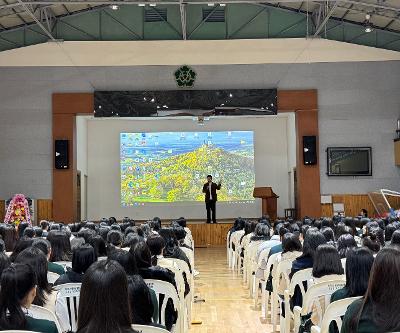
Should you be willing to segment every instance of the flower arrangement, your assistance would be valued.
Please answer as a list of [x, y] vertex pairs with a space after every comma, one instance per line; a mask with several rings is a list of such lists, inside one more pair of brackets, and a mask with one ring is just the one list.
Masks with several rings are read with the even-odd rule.
[[22, 222], [27, 221], [31, 226], [31, 220], [30, 209], [27, 198], [22, 194], [16, 194], [11, 200], [7, 209], [4, 221], [6, 223], [13, 223], [17, 226]]

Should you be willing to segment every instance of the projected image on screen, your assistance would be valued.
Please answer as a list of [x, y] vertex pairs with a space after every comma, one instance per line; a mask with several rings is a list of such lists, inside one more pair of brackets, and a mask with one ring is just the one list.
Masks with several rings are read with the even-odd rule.
[[218, 201], [224, 201], [237, 202], [253, 200], [252, 193], [255, 181], [254, 168], [254, 156], [253, 131], [219, 131], [217, 132], [160, 132], [138, 133], [120, 133], [121, 201], [121, 206], [128, 206], [154, 202], [183, 202], [204, 201], [204, 196], [202, 188], [208, 174], [212, 174], [214, 182], [221, 181], [222, 187], [218, 194]]

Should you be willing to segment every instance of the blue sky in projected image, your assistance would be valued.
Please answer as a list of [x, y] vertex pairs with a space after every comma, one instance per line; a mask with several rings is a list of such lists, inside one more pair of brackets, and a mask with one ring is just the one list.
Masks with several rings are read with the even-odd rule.
[[222, 148], [227, 151], [248, 150], [253, 150], [253, 131], [223, 131], [219, 132], [164, 132], [142, 133], [120, 133], [121, 143], [121, 157], [141, 158], [145, 157], [150, 158], [164, 157], [165, 155], [172, 156], [193, 151], [205, 144], [211, 144], [214, 146]]

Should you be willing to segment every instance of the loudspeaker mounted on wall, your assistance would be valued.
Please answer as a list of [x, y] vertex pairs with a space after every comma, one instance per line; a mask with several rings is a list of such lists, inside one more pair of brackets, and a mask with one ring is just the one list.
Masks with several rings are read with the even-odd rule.
[[69, 141], [67, 140], [55, 140], [55, 146], [54, 144], [55, 150], [55, 169], [68, 169], [69, 167], [69, 162], [68, 149]]
[[313, 165], [317, 164], [317, 159], [316, 140], [316, 136], [303, 136], [303, 161], [304, 165]]

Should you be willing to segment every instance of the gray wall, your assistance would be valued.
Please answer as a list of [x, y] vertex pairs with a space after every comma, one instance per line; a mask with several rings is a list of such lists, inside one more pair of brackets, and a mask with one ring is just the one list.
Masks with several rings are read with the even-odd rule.
[[[363, 193], [380, 188], [400, 189], [399, 169], [394, 165], [393, 140], [396, 120], [400, 115], [400, 62], [375, 62], [373, 63], [342, 63], [278, 65], [198, 66], [194, 66], [198, 74], [196, 88], [201, 89], [228, 88], [263, 88], [298, 89], [317, 88], [319, 93], [320, 157], [321, 165], [321, 193]], [[174, 67], [149, 66], [129, 68], [32, 68], [0, 68], [0, 198], [7, 198], [17, 192], [22, 192], [34, 198], [51, 198], [52, 143], [51, 96], [53, 92], [85, 92], [97, 89], [131, 90], [138, 89], [172, 89], [176, 88], [172, 75]], [[373, 146], [373, 176], [362, 178], [327, 178], [326, 174], [325, 148], [334, 145], [352, 145]]]

